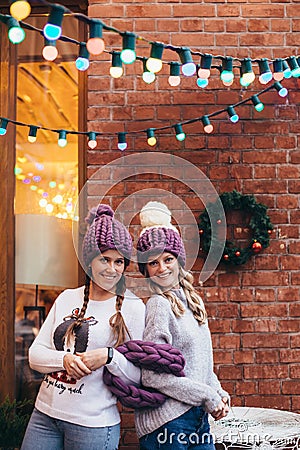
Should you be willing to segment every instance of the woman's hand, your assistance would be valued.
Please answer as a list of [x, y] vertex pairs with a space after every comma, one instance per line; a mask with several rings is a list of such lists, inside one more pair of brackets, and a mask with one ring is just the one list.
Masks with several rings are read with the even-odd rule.
[[229, 411], [228, 401], [227, 397], [223, 397], [222, 399], [216, 408], [213, 410], [211, 414], [212, 416], [216, 421], [221, 419], [227, 415]]
[[76, 353], [76, 354], [81, 360], [85, 365], [88, 368], [92, 371], [96, 370], [100, 368], [106, 364], [107, 359], [108, 355], [108, 351], [107, 347], [87, 351], [82, 353]]
[[70, 376], [78, 380], [87, 375], [91, 373], [91, 371], [85, 364], [81, 359], [80, 357], [73, 354], [68, 353], [64, 356], [63, 363], [64, 367], [68, 374]]

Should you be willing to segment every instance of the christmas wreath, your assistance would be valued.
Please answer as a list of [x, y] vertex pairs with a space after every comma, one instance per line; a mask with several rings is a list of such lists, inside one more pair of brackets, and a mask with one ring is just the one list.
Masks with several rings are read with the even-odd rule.
[[[270, 235], [272, 232], [273, 226], [267, 213], [267, 208], [263, 203], [258, 203], [253, 195], [243, 195], [235, 190], [221, 194], [219, 198], [223, 206], [225, 213], [231, 210], [238, 210], [244, 213], [250, 214], [251, 218], [247, 227], [252, 233], [250, 241], [246, 247], [242, 248], [230, 240], [226, 240], [222, 257], [222, 261], [229, 264], [240, 265], [246, 263], [252, 255], [258, 253], [264, 248], [269, 246]], [[202, 248], [207, 254], [212, 244], [211, 231], [211, 224], [213, 220], [217, 225], [221, 225], [221, 220], [219, 216], [220, 212], [218, 204], [210, 204], [208, 208], [199, 216], [199, 231], [201, 238]], [[218, 245], [218, 241], [213, 244]], [[219, 238], [213, 237], [217, 240]]]

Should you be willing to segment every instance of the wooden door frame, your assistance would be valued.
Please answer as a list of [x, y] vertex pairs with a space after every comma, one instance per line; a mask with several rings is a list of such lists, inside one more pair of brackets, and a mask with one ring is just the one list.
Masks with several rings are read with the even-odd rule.
[[[15, 316], [15, 282], [14, 278], [15, 242], [14, 211], [15, 181], [14, 173], [15, 159], [15, 127], [8, 123], [6, 136], [0, 136], [0, 193], [1, 197], [0, 206], [0, 228], [2, 231], [0, 235], [0, 306], [1, 310], [0, 321], [0, 376], [1, 382], [0, 397], [0, 401], [8, 395], [11, 399], [14, 397], [15, 352], [14, 326]], [[0, 41], [0, 94], [1, 116], [15, 119], [16, 109], [15, 111], [16, 75], [16, 65], [11, 63], [16, 57], [15, 48], [9, 44], [7, 36], [6, 27], [1, 24]]]
[[[0, 309], [0, 377], [1, 381], [0, 394], [0, 402], [8, 395], [12, 400], [15, 396], [15, 217], [14, 212], [15, 182], [14, 171], [16, 156], [15, 146], [16, 140], [16, 131], [14, 125], [8, 124], [6, 136], [0, 136], [0, 193], [1, 197], [0, 208], [0, 249]], [[7, 37], [6, 26], [0, 23], [0, 116], [14, 120], [16, 116], [17, 68], [16, 46], [10, 43]], [[86, 132], [87, 122], [86, 114], [87, 98], [87, 74], [80, 71], [78, 89], [79, 93], [78, 108], [78, 129]], [[78, 135], [79, 192], [86, 180], [86, 137]], [[80, 40], [86, 40], [86, 28], [80, 23], [79, 30]], [[60, 2], [74, 11], [78, 11], [78, 7], [69, 0]], [[3, 2], [0, 0], [1, 13], [6, 13]], [[83, 272], [79, 264], [79, 280], [83, 279]], [[32, 12], [40, 13], [42, 8], [38, 8]], [[81, 12], [83, 12], [81, 3]]]

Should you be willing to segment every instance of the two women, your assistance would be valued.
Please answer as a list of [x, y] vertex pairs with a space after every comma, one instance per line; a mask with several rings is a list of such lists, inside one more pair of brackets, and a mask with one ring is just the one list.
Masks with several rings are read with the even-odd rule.
[[103, 365], [129, 384], [140, 382], [140, 370], [127, 361], [114, 347], [130, 339], [142, 339], [159, 343], [169, 343], [181, 351], [186, 360], [185, 377], [179, 377], [169, 374], [159, 374], [149, 370], [142, 370], [142, 382], [145, 386], [157, 389], [169, 397], [159, 408], [145, 408], [136, 411], [136, 427], [142, 450], [165, 449], [192, 449], [212, 450], [214, 446], [209, 433], [208, 412], [217, 420], [225, 416], [228, 411], [229, 396], [222, 388], [213, 370], [213, 360], [211, 340], [205, 309], [202, 301], [192, 285], [192, 276], [185, 271], [185, 249], [178, 231], [171, 223], [171, 213], [165, 205], [157, 202], [150, 202], [141, 210], [141, 223], [144, 228], [137, 244], [139, 269], [149, 282], [152, 295], [147, 304], [146, 327], [144, 331], [144, 304], [125, 288], [124, 272], [130, 260], [132, 249], [132, 240], [126, 228], [113, 218], [111, 207], [102, 204], [88, 216], [89, 227], [83, 242], [83, 259], [86, 267], [87, 279], [84, 287], [64, 291], [57, 299], [30, 350], [30, 364], [32, 368], [45, 374], [22, 445], [22, 450], [101, 449], [113, 450], [118, 448], [120, 419], [115, 399], [102, 381]]

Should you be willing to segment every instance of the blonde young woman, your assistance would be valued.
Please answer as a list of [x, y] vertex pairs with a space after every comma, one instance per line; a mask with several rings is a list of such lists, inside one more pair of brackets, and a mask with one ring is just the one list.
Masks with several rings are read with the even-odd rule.
[[132, 250], [132, 239], [124, 225], [114, 219], [114, 213], [109, 206], [101, 204], [91, 211], [87, 219], [89, 226], [83, 241], [83, 259], [87, 275], [85, 286], [75, 289], [68, 289], [61, 293], [55, 302], [29, 351], [29, 360], [31, 368], [45, 374], [36, 400], [35, 407], [28, 425], [22, 445], [22, 450], [97, 450], [102, 449], [117, 450], [120, 432], [120, 417], [117, 406], [117, 401], [103, 382], [103, 366], [129, 384], [140, 382], [140, 369], [134, 366], [120, 353], [114, 348], [130, 339], [141, 339], [143, 334], [145, 310], [143, 302], [126, 288], [124, 272], [130, 261]]
[[206, 312], [201, 298], [192, 285], [193, 276], [184, 269], [186, 258], [184, 245], [178, 231], [171, 223], [171, 214], [166, 205], [158, 202], [150, 202], [141, 210], [140, 218], [143, 229], [137, 244], [139, 268], [141, 273], [147, 278], [152, 294], [146, 305], [146, 325], [143, 340], [170, 344], [181, 351], [186, 360], [185, 377], [178, 377], [168, 374], [159, 374], [149, 370], [142, 370], [142, 382], [145, 386], [156, 388], [169, 397], [163, 405], [155, 409], [136, 410], [136, 427], [141, 450], [168, 449], [172, 450], [189, 449], [214, 450], [214, 444], [209, 428], [208, 413], [217, 421], [227, 415], [229, 408], [229, 395], [222, 388], [218, 379], [213, 370], [213, 355], [210, 331], [208, 327]]

